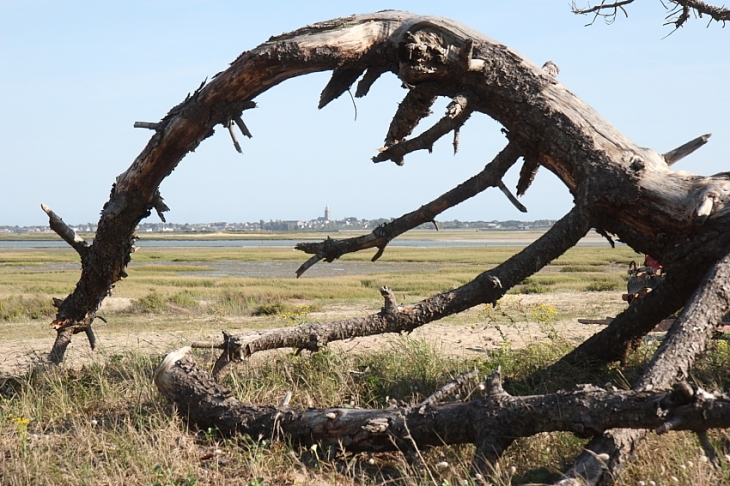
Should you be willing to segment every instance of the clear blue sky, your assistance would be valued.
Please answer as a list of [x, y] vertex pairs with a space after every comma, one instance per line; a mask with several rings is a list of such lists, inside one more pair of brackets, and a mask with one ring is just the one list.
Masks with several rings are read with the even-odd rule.
[[[699, 18], [665, 39], [671, 28], [662, 26], [665, 12], [659, 0], [643, 0], [629, 7], [629, 18], [585, 27], [588, 18], [572, 15], [568, 0], [399, 1], [212, 1], [196, 0], [144, 1], [0, 0], [0, 225], [41, 225], [48, 221], [38, 205], [46, 203], [71, 224], [95, 222], [116, 176], [125, 170], [149, 140], [151, 132], [133, 128], [134, 121], [156, 121], [207, 78], [224, 69], [240, 53], [265, 41], [268, 37], [321, 20], [388, 8], [449, 17], [468, 25], [512, 47], [540, 65], [549, 58], [561, 66], [559, 80], [640, 145], [664, 152], [706, 132], [714, 133], [710, 143], [675, 168], [706, 175], [730, 169], [730, 30]], [[325, 204], [331, 206], [334, 219], [396, 217], [434, 198], [480, 170], [504, 144], [497, 125], [481, 114], [473, 117], [461, 133], [462, 151], [453, 157], [449, 139], [436, 145], [434, 153], [408, 156], [405, 167], [369, 162], [382, 142], [391, 116], [405, 92], [392, 74], [380, 80], [367, 98], [357, 100], [357, 122], [349, 96], [343, 96], [321, 111], [316, 110], [319, 92], [329, 79], [326, 73], [290, 80], [257, 98], [260, 107], [245, 113], [245, 119], [255, 138], [242, 140], [244, 156], [235, 152], [226, 131], [219, 128], [162, 183], [161, 191], [171, 209], [169, 222], [243, 221], [309, 219], [322, 215]], [[571, 197], [559, 181], [543, 168], [523, 201], [530, 212], [522, 215], [494, 189], [444, 213], [439, 219], [488, 220], [559, 218], [571, 208]], [[507, 185], [515, 187], [518, 168], [508, 173]], [[434, 112], [442, 115], [443, 101]]]

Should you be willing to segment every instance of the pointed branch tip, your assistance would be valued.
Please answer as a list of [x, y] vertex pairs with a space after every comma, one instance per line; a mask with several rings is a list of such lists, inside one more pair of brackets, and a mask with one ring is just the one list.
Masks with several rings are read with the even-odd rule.
[[517, 199], [506, 186], [502, 180], [500, 180], [497, 186], [514, 206], [521, 212], [526, 213], [528, 209], [523, 205]]
[[708, 133], [694, 139], [662, 155], [668, 166], [672, 165], [676, 162], [689, 155], [707, 143], [712, 134]]

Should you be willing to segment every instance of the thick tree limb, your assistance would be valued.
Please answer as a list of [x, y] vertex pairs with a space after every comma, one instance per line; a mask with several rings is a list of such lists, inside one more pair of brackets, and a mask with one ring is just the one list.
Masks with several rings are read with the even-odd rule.
[[385, 333], [410, 332], [423, 325], [481, 304], [494, 302], [504, 295], [506, 291], [546, 265], [572, 247], [586, 234], [590, 227], [590, 221], [580, 209], [574, 208], [534, 243], [495, 268], [479, 275], [472, 281], [454, 290], [437, 295], [412, 305], [399, 307], [387, 306], [379, 313], [365, 317], [325, 323], [312, 322], [301, 326], [284, 328], [260, 334], [227, 337], [223, 343], [204, 346], [225, 349], [216, 368], [216, 373], [221, 373], [230, 362], [248, 357], [257, 352], [280, 348], [292, 348], [316, 351], [330, 342], [334, 341]]
[[[712, 335], [722, 321], [723, 316], [730, 311], [730, 255], [727, 255], [709, 272], [672, 328], [642, 375], [633, 386], [634, 391], [666, 389], [678, 382], [688, 378], [690, 369], [697, 358], [705, 352]], [[585, 480], [590, 486], [610, 482], [644, 435], [643, 431], [627, 430], [612, 430], [605, 435], [594, 439], [587, 447], [588, 452], [581, 454], [566, 476]], [[687, 419], [677, 415], [660, 431], [666, 431], [681, 424]], [[714, 415], [710, 414], [706, 418], [705, 426], [694, 430], [713, 428]], [[610, 458], [605, 467], [596, 460], [598, 454], [608, 454]], [[567, 480], [558, 484], [566, 485], [574, 484]]]
[[[458, 129], [471, 111], [486, 113], [504, 126], [512, 142], [531, 157], [530, 169], [541, 165], [561, 179], [576, 200], [576, 208], [533, 245], [501, 265], [460, 288], [408, 306], [389, 305], [380, 314], [325, 325], [317, 323], [265, 335], [244, 343], [226, 337], [221, 364], [267, 348], [291, 347], [314, 350], [332, 340], [376, 333], [406, 331], [475, 305], [493, 300], [575, 244], [592, 224], [614, 234], [638, 251], [648, 252], [676, 276], [634, 312], [640, 327], [685, 301], [695, 285], [730, 248], [730, 182], [726, 174], [704, 177], [670, 170], [664, 157], [652, 150], [638, 147], [538, 66], [484, 35], [446, 19], [416, 16], [405, 12], [388, 11], [319, 23], [275, 38], [240, 56], [231, 67], [197, 89], [156, 124], [154, 135], [132, 165], [118, 177], [100, 217], [96, 237], [82, 261], [82, 273], [74, 292], [60, 303], [54, 324], [58, 332], [52, 355], [59, 361], [73, 333], [87, 331], [102, 300], [125, 274], [139, 222], [160, 206], [158, 187], [185, 155], [196, 148], [219, 124], [225, 126], [254, 104], [254, 97], [289, 78], [318, 71], [336, 71], [322, 98], [326, 102], [354, 81], [355, 73], [367, 72], [362, 82], [363, 94], [381, 72], [392, 71], [410, 90], [392, 122], [385, 145], [398, 163], [397, 151], [429, 147], [440, 135]], [[346, 440], [356, 448], [360, 437], [372, 448], [371, 432], [392, 446], [407, 449], [420, 442], [428, 445], [438, 424], [408, 421], [412, 411], [402, 410], [392, 416], [370, 415], [362, 436]], [[582, 351], [603, 345], [603, 359], [630, 350], [639, 332], [627, 332], [630, 312]], [[421, 118], [427, 115], [435, 97], [468, 98], [468, 107], [456, 102], [453, 113], [414, 140], [405, 140]], [[290, 415], [294, 428], [316, 422], [318, 429], [306, 431], [311, 441], [341, 425], [340, 417], [359, 415], [333, 410], [323, 415]], [[493, 429], [469, 437], [484, 458], [500, 454], [509, 442], [505, 430]], [[448, 194], [458, 201], [462, 192], [445, 194], [425, 210], [401, 221], [399, 229], [427, 215], [431, 217], [449, 204]], [[225, 390], [201, 379], [196, 388], [197, 397], [211, 395], [221, 400], [211, 404], [214, 409], [226, 403]], [[705, 8], [702, 2], [676, 0], [682, 7], [677, 20], [686, 21], [688, 9]], [[245, 425], [259, 421], [267, 431], [277, 420], [258, 412]], [[389, 433], [399, 438], [400, 424], [410, 440], [393, 446]], [[671, 359], [692, 363], [697, 347]], [[335, 252], [316, 250], [315, 259], [338, 257]], [[683, 419], [662, 420], [666, 428], [681, 427]], [[633, 444], [633, 440], [614, 434], [614, 443]], [[383, 243], [375, 257], [379, 256], [392, 235], [383, 233]], [[479, 416], [469, 413], [460, 417], [464, 424]], [[525, 425], [532, 415], [516, 409]], [[596, 432], [611, 424], [596, 423]], [[470, 179], [472, 189], [484, 183]], [[439, 445], [449, 435], [438, 435]], [[424, 433], [424, 440], [412, 437]]]
[[[593, 217], [612, 219], [621, 230], [614, 233], [635, 249], [656, 248], [652, 255], [668, 266], [697, 240], [698, 230], [694, 223], [703, 223], [700, 235], [714, 234], [713, 253], [730, 246], [730, 234], [724, 231], [730, 216], [725, 207], [730, 196], [718, 178], [708, 186], [708, 178], [670, 171], [661, 155], [635, 145], [542, 69], [504, 46], [471, 29], [442, 18], [422, 17], [404, 12], [387, 11], [318, 23], [275, 38], [238, 57], [228, 69], [202, 85], [162, 119], [146, 148], [117, 180], [99, 221], [96, 237], [83, 264], [78, 286], [58, 307], [57, 322], [80, 322], [92, 315], [117, 281], [122, 278], [132, 250], [136, 225], [154, 209], [154, 199], [160, 183], [184, 157], [212, 133], [215, 125], [224, 125], [254, 104], [254, 97], [291, 77], [326, 70], [392, 71], [410, 88], [413, 114], [397, 114], [386, 145], [402, 141], [428, 109], [431, 100], [439, 95], [454, 98], [468, 92], [469, 104], [467, 111], [483, 112], [500, 122], [515, 141], [564, 182], [580, 207], [590, 208]], [[695, 273], [704, 274], [712, 262], [704, 260]], [[657, 228], [661, 228], [662, 244], [658, 244]], [[346, 84], [342, 75], [336, 85]]]
[[297, 270], [297, 277], [301, 276], [305, 271], [320, 260], [331, 262], [346, 254], [370, 248], [378, 248], [379, 252], [373, 257], [372, 261], [378, 260], [388, 243], [396, 237], [424, 223], [433, 221], [438, 214], [480, 193], [489, 187], [499, 187], [502, 182], [502, 178], [507, 171], [518, 159], [522, 154], [516, 143], [510, 142], [481, 172], [436, 199], [414, 211], [400, 217], [393, 221], [380, 226], [367, 235], [338, 240], [329, 238], [322, 242], [317, 243], [307, 242], [297, 244], [295, 249], [314, 255]]
[[175, 403], [180, 415], [200, 429], [213, 427], [225, 435], [246, 434], [251, 436], [287, 440], [300, 445], [318, 444], [325, 448], [330, 446], [352, 451], [405, 451], [446, 444], [479, 443], [495, 432], [512, 437], [526, 437], [542, 432], [569, 431], [583, 435], [590, 435], [618, 426], [664, 430], [699, 430], [730, 426], [730, 396], [715, 396], [689, 388], [690, 395], [673, 391], [607, 391], [594, 387], [534, 396], [511, 396], [503, 391], [483, 396], [469, 402], [441, 403], [397, 409], [306, 409], [244, 404], [233, 397], [230, 391], [213, 380], [207, 372], [198, 368], [188, 353], [188, 347], [169, 354], [154, 372], [154, 381], [161, 393]]

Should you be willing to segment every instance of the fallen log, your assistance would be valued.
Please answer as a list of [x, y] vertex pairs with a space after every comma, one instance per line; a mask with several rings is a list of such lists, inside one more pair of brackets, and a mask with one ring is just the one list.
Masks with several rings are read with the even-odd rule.
[[583, 437], [591, 437], [614, 427], [650, 429], [662, 434], [671, 430], [704, 430], [730, 427], [730, 396], [710, 393], [682, 383], [669, 390], [650, 390], [642, 391], [606, 390], [585, 384], [574, 390], [534, 396], [511, 396], [502, 389], [500, 371], [496, 370], [481, 386], [484, 390], [469, 401], [445, 403], [430, 401], [403, 408], [377, 409], [330, 408], [320, 409], [243, 403], [234, 397], [229, 389], [215, 381], [208, 372], [199, 368], [190, 353], [191, 347], [184, 347], [167, 355], [154, 372], [154, 382], [162, 394], [174, 403], [180, 416], [199, 429], [215, 428], [226, 436], [244, 434], [253, 437], [288, 441], [303, 446], [315, 444], [356, 452], [406, 451], [448, 444], [474, 443], [483, 447], [486, 442], [494, 453], [495, 439], [526, 437], [542, 432], [569, 431]]

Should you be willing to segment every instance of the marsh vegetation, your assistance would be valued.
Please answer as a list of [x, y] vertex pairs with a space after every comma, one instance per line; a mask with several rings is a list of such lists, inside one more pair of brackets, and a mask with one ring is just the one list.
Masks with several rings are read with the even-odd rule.
[[[383, 305], [376, 289], [388, 284], [404, 303], [460, 285], [520, 250], [516, 247], [473, 247], [465, 248], [389, 248], [375, 273], [322, 277], [247, 277], [219, 272], [229, 262], [300, 262], [302, 256], [282, 248], [169, 248], [139, 251], [102, 313], [109, 321], [98, 328], [100, 340], [151, 329], [170, 336], [158, 354], [135, 346], [97, 353], [100, 358], [82, 366], [70, 359], [66, 365], [53, 368], [33, 367], [0, 376], [0, 452], [4, 457], [0, 478], [2, 484], [145, 484], [168, 485], [217, 484], [466, 484], [473, 446], [446, 447], [422, 452], [429, 469], [411, 466], [400, 454], [338, 454], [316, 448], [301, 450], [266, 437], [221, 438], [215, 430], [190, 430], [151, 384], [151, 373], [180, 332], [204, 329], [213, 332], [228, 326], [275, 327], [331, 318], [346, 307], [371, 312]], [[623, 307], [619, 295], [625, 285], [627, 263], [639, 256], [626, 247], [578, 246], [517, 287], [494, 307], [486, 306], [429, 327], [459, 334], [459, 346], [467, 347], [468, 333], [475, 328], [496, 330], [497, 338], [470, 352], [456, 352], [423, 335], [393, 337], [352, 353], [336, 346], [314, 354], [277, 351], [258, 355], [227, 378], [226, 383], [246, 403], [277, 404], [292, 391], [292, 404], [301, 406], [386, 407], [399, 403], [415, 404], [458, 374], [476, 368], [482, 376], [501, 365], [510, 394], [536, 394], [572, 387], [575, 382], [628, 388], [656, 347], [656, 341], [647, 342], [625, 367], [612, 366], [590, 371], [576, 367], [536, 379], [534, 371], [557, 360], [576, 344], [559, 324], [574, 322], [577, 317], [603, 317]], [[68, 294], [77, 280], [78, 268], [74, 251], [62, 249], [6, 250], [0, 250], [0, 346], [8, 350], [15, 342], [48, 336], [47, 324], [54, 314], [50, 299]], [[622, 477], [623, 483], [681, 484], [722, 484], [730, 481], [730, 471], [725, 461], [717, 471], [706, 462], [693, 435], [676, 433], [647, 442]], [[552, 480], [586, 442], [563, 432], [522, 439], [506, 454], [485, 484], [523, 484]], [[710, 389], [726, 390], [730, 348], [720, 341], [695, 372], [694, 381]], [[528, 333], [528, 325], [540, 329], [540, 338], [517, 343], [515, 335]], [[370, 255], [346, 255], [339, 264], [365, 263]], [[196, 360], [211, 363], [215, 355], [199, 351]], [[725, 439], [716, 433], [712, 438], [720, 449]], [[560, 298], [580, 292], [584, 299]], [[474, 392], [476, 381], [461, 393]]]

